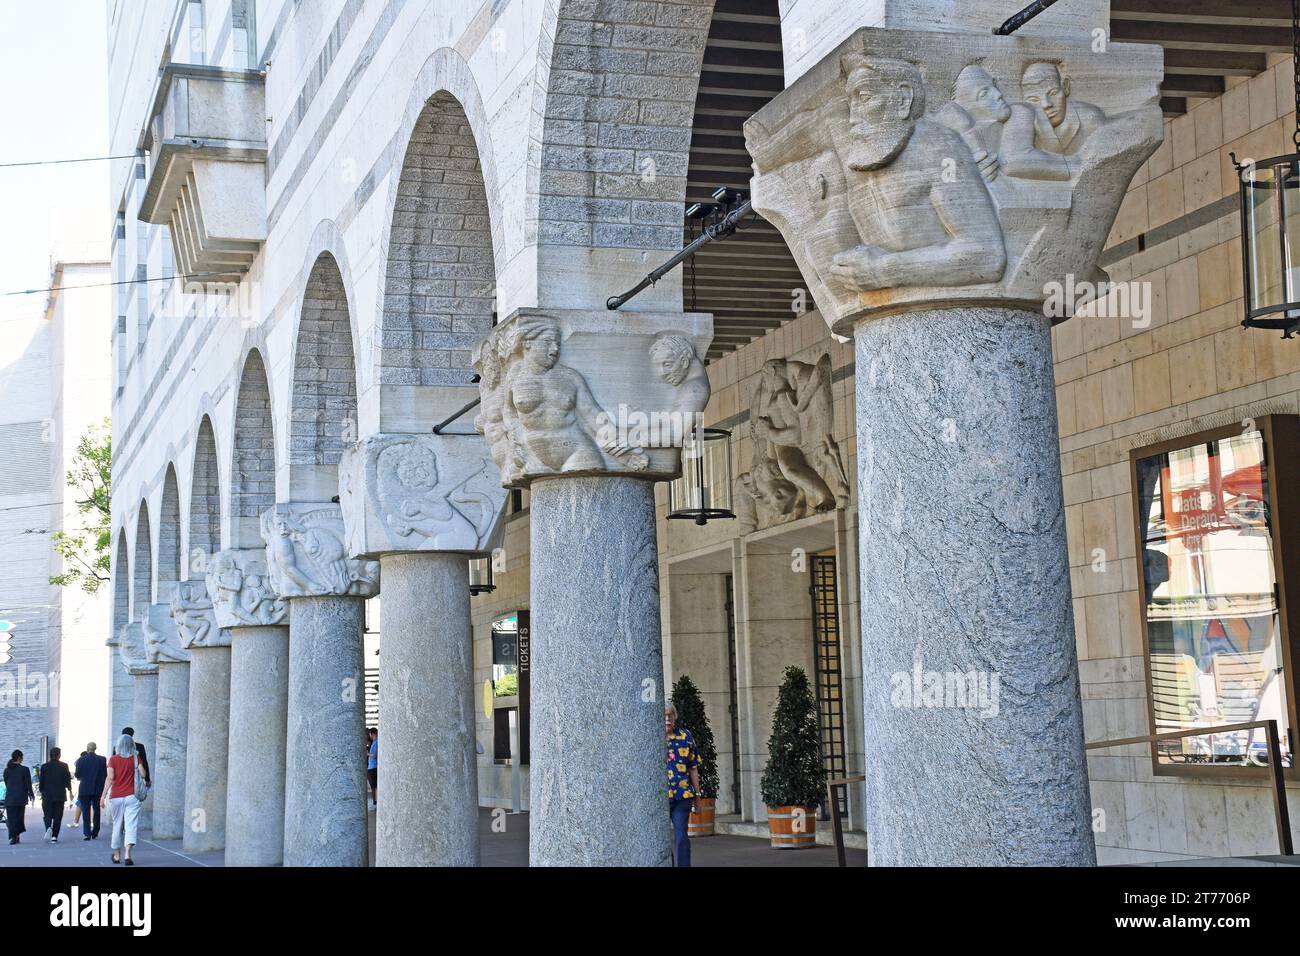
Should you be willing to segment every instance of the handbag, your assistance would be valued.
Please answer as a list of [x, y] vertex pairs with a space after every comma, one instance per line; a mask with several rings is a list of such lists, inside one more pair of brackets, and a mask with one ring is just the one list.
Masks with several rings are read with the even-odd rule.
[[150, 787], [139, 768], [138, 754], [133, 760], [134, 776], [134, 791], [136, 799], [142, 804], [146, 801], [150, 792]]

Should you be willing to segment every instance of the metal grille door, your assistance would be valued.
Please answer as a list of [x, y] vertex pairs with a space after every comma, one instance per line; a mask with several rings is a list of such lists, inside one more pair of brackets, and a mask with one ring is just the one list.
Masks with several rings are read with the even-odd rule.
[[[837, 598], [836, 560], [834, 555], [812, 555], [811, 560], [815, 691], [820, 729], [823, 760], [828, 777], [841, 778], [846, 775], [846, 766], [840, 652], [840, 633]], [[845, 788], [834, 788], [841, 815], [847, 813]]]
[[728, 668], [730, 697], [728, 709], [732, 750], [732, 813], [741, 813], [740, 782], [740, 743], [738, 705], [738, 677], [736, 645], [736, 633], [734, 609], [734, 584], [732, 575], [725, 575], [725, 609], [727, 629]]

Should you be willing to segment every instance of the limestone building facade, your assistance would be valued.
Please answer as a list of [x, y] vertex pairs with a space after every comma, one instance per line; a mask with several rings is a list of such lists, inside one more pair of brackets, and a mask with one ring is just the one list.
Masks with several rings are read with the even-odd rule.
[[[719, 811], [741, 829], [767, 819], [759, 788], [780, 674], [794, 664], [816, 677], [825, 764], [832, 776], [867, 776], [842, 796], [849, 828], [894, 862], [1092, 862], [1267, 851], [1268, 792], [1246, 766], [1166, 774], [1139, 745], [1084, 754], [1083, 744], [1168, 729], [1154, 724], [1147, 632], [1162, 600], [1136, 561], [1135, 453], [1244, 417], [1296, 415], [1291, 343], [1240, 328], [1230, 148], [1270, 156], [1285, 145], [1284, 63], [1236, 61], [1222, 92], [1187, 110], [1157, 46], [1127, 43], [1105, 0], [1062, 4], [1004, 43], [988, 34], [1019, 2], [876, 0], [851, 12], [821, 0], [503, 0], [499, 2], [110, 1], [110, 90], [113, 167], [114, 277], [135, 279], [115, 298], [113, 650], [111, 725], [133, 724], [179, 784], [155, 801], [153, 830], [248, 864], [358, 864], [366, 860], [362, 733], [367, 681], [362, 628], [378, 629], [380, 757], [377, 863], [474, 864], [476, 806], [511, 806], [517, 762], [534, 864], [663, 864], [660, 707], [674, 680], [689, 674], [703, 690], [720, 755]], [[670, 519], [681, 440], [602, 439], [592, 422], [630, 410], [670, 413], [731, 433], [708, 452], [713, 489], [737, 514], [702, 526]], [[890, 703], [891, 679], [914, 665], [1001, 679], [1003, 717]], [[1107, 318], [1097, 304], [1053, 326], [1044, 312], [1051, 280], [1095, 280], [1098, 260], [1115, 280], [1149, 282], [1150, 322]], [[605, 307], [707, 226], [716, 188], [753, 191], [757, 213], [616, 312]], [[904, 198], [928, 172], [908, 137], [953, 160], [951, 180], [873, 212], [863, 190]], [[950, 830], [980, 838], [898, 837], [956, 800]], [[1006, 118], [983, 121], [965, 95], [1005, 96]], [[875, 122], [900, 141], [846, 148]], [[444, 822], [413, 852], [433, 800]], [[253, 789], [247, 767], [278, 782]]]

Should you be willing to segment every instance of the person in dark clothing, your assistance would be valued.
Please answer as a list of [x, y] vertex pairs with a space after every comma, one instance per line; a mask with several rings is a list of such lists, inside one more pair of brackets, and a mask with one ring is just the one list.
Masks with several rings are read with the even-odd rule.
[[25, 809], [28, 802], [34, 802], [35, 796], [30, 770], [22, 765], [23, 755], [22, 750], [14, 750], [3, 774], [3, 779], [6, 789], [4, 802], [10, 845], [20, 843], [19, 835], [25, 832]]
[[67, 764], [61, 761], [61, 748], [55, 747], [50, 749], [50, 760], [40, 767], [41, 795], [47, 841], [57, 843], [66, 804], [72, 796], [72, 776]]
[[[143, 744], [136, 742], [135, 746], [139, 761], [141, 771], [143, 775], [145, 783], [150, 787], [152, 787], [151, 773], [147, 756], [146, 749]], [[134, 740], [134, 729], [130, 726], [122, 728], [122, 734], [129, 736]]]
[[78, 803], [82, 810], [83, 840], [98, 839], [101, 822], [101, 801], [107, 774], [107, 760], [96, 753], [96, 744], [92, 742], [87, 745], [87, 750], [75, 763], [75, 775], [79, 782], [78, 791]]

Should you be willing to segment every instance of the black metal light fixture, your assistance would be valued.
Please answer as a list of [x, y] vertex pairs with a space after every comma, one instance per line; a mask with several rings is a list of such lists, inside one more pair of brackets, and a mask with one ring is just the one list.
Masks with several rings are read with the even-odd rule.
[[492, 555], [479, 558], [469, 561], [469, 576], [470, 594], [474, 596], [495, 591], [496, 587], [493, 578], [493, 569], [494, 559]]
[[1239, 163], [1235, 154], [1230, 154], [1238, 174], [1241, 224], [1245, 327], [1280, 330], [1285, 338], [1291, 338], [1300, 327], [1300, 0], [1292, 0], [1293, 83], [1297, 108], [1297, 125], [1293, 137], [1295, 152], [1262, 160]]
[[731, 519], [736, 517], [732, 505], [732, 480], [730, 454], [730, 432], [724, 429], [704, 428], [692, 431], [683, 441], [683, 476], [669, 484], [669, 519], [692, 520], [698, 525], [705, 525], [710, 519]]

